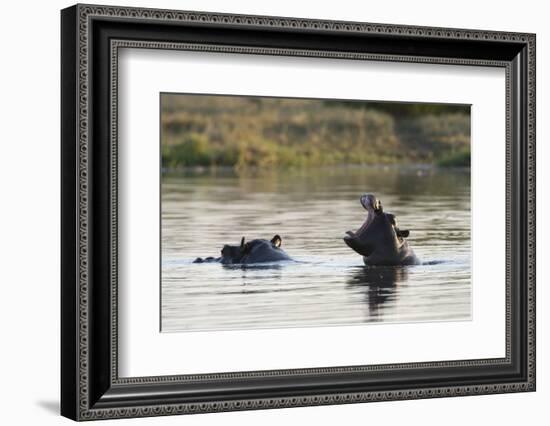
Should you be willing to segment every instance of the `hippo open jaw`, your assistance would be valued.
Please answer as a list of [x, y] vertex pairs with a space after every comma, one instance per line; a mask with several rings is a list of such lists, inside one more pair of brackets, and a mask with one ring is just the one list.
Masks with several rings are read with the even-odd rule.
[[367, 216], [363, 224], [355, 232], [351, 231], [347, 231], [344, 241], [348, 246], [358, 253], [364, 256], [369, 256], [374, 248], [370, 246], [367, 246], [361, 241], [362, 237], [377, 216], [383, 213], [382, 203], [372, 194], [364, 194], [360, 199], [361, 204], [367, 212]]
[[367, 216], [363, 224], [355, 232], [351, 231], [346, 232], [347, 236], [344, 240], [351, 238], [360, 238], [363, 233], [364, 233], [374, 220], [375, 217], [383, 212], [382, 203], [372, 194], [364, 194], [360, 199], [361, 204], [367, 212]]

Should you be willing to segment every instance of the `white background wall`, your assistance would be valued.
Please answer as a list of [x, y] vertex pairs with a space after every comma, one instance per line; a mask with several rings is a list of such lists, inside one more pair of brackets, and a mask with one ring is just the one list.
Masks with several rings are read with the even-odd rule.
[[[68, 424], [68, 420], [58, 416], [59, 392], [59, 140], [59, 10], [72, 4], [66, 1], [54, 0], [46, 2], [13, 0], [2, 5], [0, 68], [0, 260], [0, 394], [2, 424]], [[550, 73], [550, 29], [544, 1], [479, 1], [463, 0], [458, 2], [393, 0], [377, 2], [341, 0], [328, 2], [284, 0], [266, 2], [247, 0], [212, 0], [106, 1], [102, 4], [120, 4], [137, 6], [391, 23], [532, 32], [537, 33], [538, 185], [538, 325], [538, 391], [534, 393], [351, 405], [202, 415], [148, 419], [119, 420], [120, 424], [256, 425], [261, 424], [364, 424], [389, 425], [405, 423], [409, 425], [520, 424], [548, 424], [550, 393], [549, 321], [550, 292], [546, 288], [550, 275], [546, 266], [550, 251], [544, 240], [550, 236], [548, 224], [543, 219], [549, 215], [550, 155], [548, 144], [550, 126], [545, 118], [550, 115], [549, 77]]]

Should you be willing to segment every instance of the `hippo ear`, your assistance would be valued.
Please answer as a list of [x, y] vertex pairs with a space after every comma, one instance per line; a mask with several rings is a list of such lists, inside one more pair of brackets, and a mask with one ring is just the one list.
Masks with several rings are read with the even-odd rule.
[[408, 230], [398, 230], [398, 236], [404, 238], [405, 238], [409, 237], [410, 231]]
[[240, 247], [242, 249], [244, 248], [245, 242], [245, 237], [243, 236], [241, 240]]
[[279, 247], [281, 246], [282, 242], [282, 240], [280, 236], [279, 235], [275, 235], [271, 240], [271, 242], [274, 246]]

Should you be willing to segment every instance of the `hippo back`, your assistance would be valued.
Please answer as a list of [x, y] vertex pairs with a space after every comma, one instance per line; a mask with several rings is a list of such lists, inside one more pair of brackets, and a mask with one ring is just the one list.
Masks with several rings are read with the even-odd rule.
[[241, 263], [245, 264], [291, 260], [289, 256], [278, 246], [271, 241], [262, 239], [255, 239], [257, 240], [252, 240], [247, 243], [246, 242], [245, 253], [241, 260]]

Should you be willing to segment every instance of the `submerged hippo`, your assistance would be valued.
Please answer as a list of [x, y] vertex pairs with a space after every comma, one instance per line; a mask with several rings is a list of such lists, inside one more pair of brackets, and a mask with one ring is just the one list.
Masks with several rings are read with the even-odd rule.
[[384, 213], [381, 202], [372, 194], [365, 194], [360, 198], [360, 202], [367, 212], [367, 216], [365, 222], [356, 232], [348, 231], [344, 240], [347, 245], [362, 256], [366, 265], [384, 265], [388, 266], [421, 264], [419, 260], [414, 253], [405, 240], [409, 235], [409, 230], [400, 230], [397, 226], [394, 215], [388, 213]]
[[212, 257], [204, 258], [198, 258], [192, 263], [217, 262], [224, 264], [252, 264], [288, 260], [292, 260], [281, 248], [282, 240], [279, 235], [275, 235], [271, 240], [259, 239], [255, 239], [245, 243], [245, 237], [242, 238], [240, 245], [224, 245], [221, 251], [221, 257], [216, 258]]

